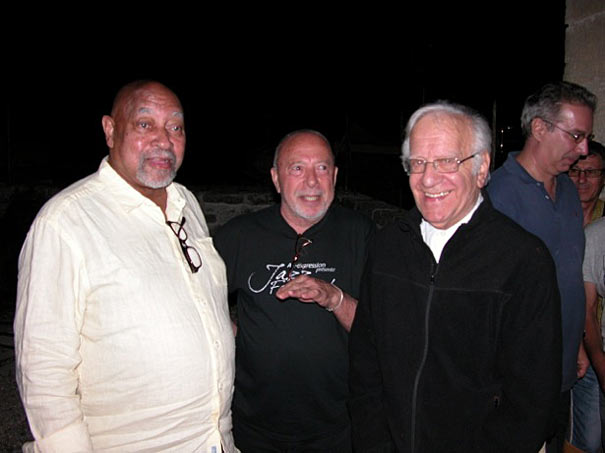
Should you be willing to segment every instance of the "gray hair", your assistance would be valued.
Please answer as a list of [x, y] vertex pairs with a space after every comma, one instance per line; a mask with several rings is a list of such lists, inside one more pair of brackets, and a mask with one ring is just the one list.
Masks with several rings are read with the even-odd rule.
[[562, 81], [547, 84], [534, 93], [527, 97], [522, 111], [521, 120], [521, 127], [524, 134], [527, 137], [531, 136], [531, 124], [534, 118], [541, 118], [548, 121], [554, 122], [558, 116], [562, 103], [577, 104], [584, 105], [590, 108], [594, 114], [597, 104], [597, 97], [585, 88], [579, 85], [569, 82]]
[[315, 130], [309, 129], [300, 129], [289, 133], [282, 138], [278, 144], [275, 151], [273, 161], [273, 167], [277, 169], [277, 164], [280, 152], [286, 143], [292, 138], [296, 136], [301, 135], [309, 134], [314, 135], [318, 137], [325, 142], [326, 146], [330, 152], [330, 153], [334, 161], [334, 156], [332, 148], [328, 139], [321, 133]]
[[473, 167], [472, 171], [474, 175], [478, 173], [482, 160], [480, 154], [490, 152], [492, 139], [491, 130], [485, 118], [477, 112], [469, 107], [444, 101], [437, 101], [437, 102], [425, 105], [414, 112], [408, 121], [405, 132], [405, 139], [402, 146], [402, 162], [409, 158], [410, 154], [410, 137], [413, 129], [419, 120], [427, 115], [442, 115], [454, 117], [461, 117], [466, 120], [470, 121], [470, 125], [474, 140], [472, 145], [471, 154], [477, 154], [473, 159]]

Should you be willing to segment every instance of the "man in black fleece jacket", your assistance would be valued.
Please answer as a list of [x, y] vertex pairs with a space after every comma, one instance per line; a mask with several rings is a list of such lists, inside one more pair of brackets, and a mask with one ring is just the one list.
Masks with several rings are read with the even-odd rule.
[[542, 242], [493, 208], [486, 193], [480, 192], [489, 177], [491, 132], [484, 118], [465, 107], [441, 102], [423, 107], [409, 118], [403, 150], [403, 162], [417, 206], [402, 221], [379, 232], [370, 246], [357, 313], [350, 335], [351, 412], [355, 452], [537, 452], [548, 436], [560, 388], [561, 356], [561, 330], [559, 297], [553, 260]]

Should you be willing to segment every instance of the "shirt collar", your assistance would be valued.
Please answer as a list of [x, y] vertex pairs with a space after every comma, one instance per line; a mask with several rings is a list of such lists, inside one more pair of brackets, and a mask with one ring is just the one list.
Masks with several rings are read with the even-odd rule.
[[442, 251], [445, 246], [461, 225], [469, 222], [477, 209], [483, 200], [483, 197], [480, 192], [478, 198], [472, 209], [459, 221], [447, 229], [439, 229], [434, 227], [423, 219], [421, 220], [420, 229], [423, 240], [429, 247], [433, 253], [436, 261], [439, 262]]
[[[535, 184], [537, 183], [543, 185], [541, 181], [536, 180], [518, 161], [516, 158], [521, 152], [510, 152], [506, 160], [503, 165], [510, 173], [519, 177], [521, 181], [527, 184]], [[558, 181], [562, 179], [568, 178], [567, 174], [564, 171], [555, 177]]]
[[[108, 161], [107, 155], [100, 164], [98, 172], [100, 180], [105, 184], [112, 193], [117, 204], [119, 205], [128, 213], [142, 206], [150, 206], [158, 208], [158, 206], [127, 183], [113, 168]], [[167, 192], [167, 201], [166, 214], [168, 218], [179, 218], [183, 208], [185, 205], [185, 201], [176, 188], [174, 182], [165, 188]]]
[[534, 184], [538, 181], [529, 174], [524, 167], [520, 164], [516, 158], [521, 152], [510, 152], [503, 166], [512, 174], [517, 176], [525, 183], [530, 184]]

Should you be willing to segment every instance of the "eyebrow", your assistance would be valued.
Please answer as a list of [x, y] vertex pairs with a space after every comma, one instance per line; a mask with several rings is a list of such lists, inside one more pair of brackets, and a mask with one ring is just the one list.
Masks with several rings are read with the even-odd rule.
[[[153, 109], [152, 109], [148, 107], [141, 107], [138, 111], [138, 113], [143, 114], [149, 114], [153, 113]], [[172, 113], [173, 118], [174, 117], [177, 117], [181, 119], [185, 118], [183, 113], [179, 111], [176, 111]]]

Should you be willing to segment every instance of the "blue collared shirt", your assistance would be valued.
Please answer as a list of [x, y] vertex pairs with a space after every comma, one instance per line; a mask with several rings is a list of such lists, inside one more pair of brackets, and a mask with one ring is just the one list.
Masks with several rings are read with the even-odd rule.
[[[576, 188], [566, 174], [559, 174], [556, 178], [556, 195], [554, 201], [549, 195], [542, 182], [535, 180], [519, 163], [516, 158], [519, 153], [510, 153], [502, 167], [495, 171], [487, 188], [491, 200], [495, 208], [514, 220], [528, 231], [539, 237], [547, 246], [555, 262], [559, 289], [561, 297], [563, 347], [562, 370], [562, 391], [570, 390], [576, 380], [576, 366], [578, 349], [582, 339], [585, 317], [585, 297], [582, 272], [582, 266], [584, 254], [584, 237], [582, 208]], [[540, 275], [536, 275], [536, 280], [540, 279]]]

